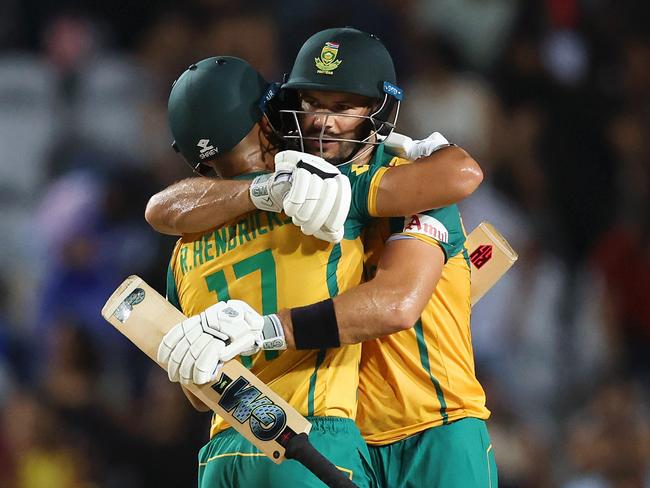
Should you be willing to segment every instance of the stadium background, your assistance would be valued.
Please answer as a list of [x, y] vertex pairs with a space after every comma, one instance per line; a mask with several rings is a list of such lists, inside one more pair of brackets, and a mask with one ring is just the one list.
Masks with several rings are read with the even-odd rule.
[[485, 169], [485, 183], [462, 207], [468, 229], [484, 218], [497, 225], [520, 253], [520, 262], [476, 308], [472, 320], [478, 373], [486, 387], [493, 416], [489, 423], [503, 487], [632, 488], [649, 486], [650, 286], [650, 13], [647, 2], [600, 0], [445, 0], [371, 1], [261, 0], [111, 1], [3, 0], [0, 6], [0, 256], [0, 486], [26, 488], [194, 486], [196, 452], [207, 437], [208, 417], [191, 411], [178, 389], [99, 318], [100, 305], [126, 274], [139, 273], [161, 291], [172, 239], [154, 234], [143, 221], [144, 204], [152, 193], [190, 173], [171, 149], [165, 111], [171, 82], [191, 62], [214, 54], [242, 55], [270, 79], [280, 79], [307, 36], [324, 27], [352, 25], [378, 34], [392, 51], [407, 98], [399, 122], [399, 131], [419, 138], [436, 129], [470, 151]]

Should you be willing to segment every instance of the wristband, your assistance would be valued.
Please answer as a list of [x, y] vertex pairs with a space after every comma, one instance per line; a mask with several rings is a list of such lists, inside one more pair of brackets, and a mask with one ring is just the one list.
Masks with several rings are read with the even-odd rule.
[[339, 331], [332, 299], [328, 299], [311, 305], [291, 309], [291, 315], [293, 326], [293, 333], [296, 350], [334, 348], [340, 347]]

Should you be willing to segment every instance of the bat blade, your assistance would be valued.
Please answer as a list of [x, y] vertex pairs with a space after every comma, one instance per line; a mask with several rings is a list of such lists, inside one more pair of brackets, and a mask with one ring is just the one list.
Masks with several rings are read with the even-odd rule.
[[[284, 462], [287, 443], [300, 433], [309, 434], [311, 425], [303, 416], [235, 359], [224, 364], [215, 383], [198, 386], [192, 385], [186, 388], [220, 416], [277, 464]], [[155, 362], [158, 348], [165, 333], [186, 317], [138, 276], [133, 275], [126, 279], [109, 298], [102, 310], [102, 316]]]
[[487, 222], [481, 222], [468, 236], [465, 244], [469, 255], [471, 266], [471, 303], [473, 307], [512, 266], [518, 258], [517, 254], [499, 231], [491, 224]]

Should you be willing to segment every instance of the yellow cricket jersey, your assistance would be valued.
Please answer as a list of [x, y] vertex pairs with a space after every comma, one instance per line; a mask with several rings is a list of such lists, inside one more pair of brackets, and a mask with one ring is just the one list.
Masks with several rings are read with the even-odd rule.
[[[167, 298], [188, 316], [197, 314], [218, 301], [233, 299], [244, 300], [261, 314], [270, 314], [282, 309], [308, 305], [334, 296], [360, 283], [363, 270], [363, 250], [360, 233], [370, 219], [370, 212], [374, 207], [379, 182], [386, 169], [380, 162], [380, 157], [370, 164], [361, 166], [347, 164], [339, 169], [351, 179], [352, 195], [351, 210], [345, 225], [345, 237], [341, 243], [332, 244], [304, 234], [284, 214], [256, 211], [241, 217], [221, 227], [202, 234], [185, 236], [177, 242], [170, 263], [167, 285]], [[293, 350], [261, 352], [251, 357], [240, 357], [241, 362], [303, 415], [334, 416], [354, 419], [356, 413], [360, 344], [335, 349], [300, 351]], [[228, 427], [222, 419], [215, 415], [212, 423], [211, 436]]]
[[445, 254], [445, 262], [439, 282], [420, 318], [412, 329], [363, 343], [360, 372], [359, 403], [356, 421], [368, 445], [382, 445], [394, 442], [434, 426], [446, 424], [465, 417], [488, 418], [490, 413], [485, 406], [485, 394], [475, 375], [470, 325], [470, 272], [469, 257], [464, 246], [465, 234], [457, 205], [453, 205], [400, 219], [383, 219], [373, 224], [366, 234], [367, 266], [372, 274], [388, 236], [392, 239], [414, 238], [441, 248]]

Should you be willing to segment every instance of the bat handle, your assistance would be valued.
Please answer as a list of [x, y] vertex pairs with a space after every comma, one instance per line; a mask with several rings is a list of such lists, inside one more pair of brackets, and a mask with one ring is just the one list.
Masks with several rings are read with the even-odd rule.
[[285, 453], [286, 458], [296, 460], [302, 464], [329, 487], [334, 488], [358, 488], [347, 476], [319, 452], [309, 441], [307, 434], [301, 433], [291, 439], [287, 445]]

